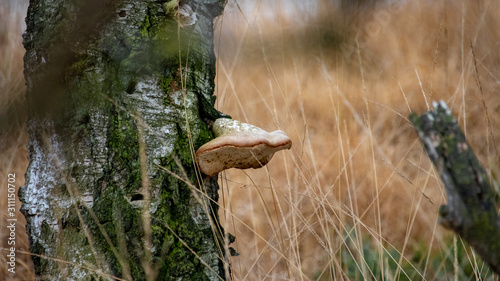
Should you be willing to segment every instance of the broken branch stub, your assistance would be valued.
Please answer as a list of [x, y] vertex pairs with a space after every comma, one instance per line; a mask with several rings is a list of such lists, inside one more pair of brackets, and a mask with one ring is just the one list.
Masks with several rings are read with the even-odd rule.
[[410, 116], [410, 120], [416, 130], [425, 150], [439, 173], [444, 184], [447, 195], [447, 204], [440, 207], [439, 212], [441, 225], [457, 233], [469, 243], [482, 258], [496, 273], [500, 275], [500, 222], [494, 202], [494, 194], [490, 186], [488, 177], [468, 143], [458, 124], [445, 103], [443, 101], [433, 103], [434, 109], [420, 116], [413, 112]]
[[196, 153], [196, 160], [201, 171], [208, 176], [212, 176], [226, 169], [233, 168], [243, 169], [252, 168], [259, 168], [264, 166], [270, 161], [275, 152], [285, 149], [290, 149], [292, 144], [290, 139], [285, 132], [280, 130], [269, 132], [253, 125], [226, 118], [218, 118], [213, 125], [213, 130], [216, 138], [200, 147]]

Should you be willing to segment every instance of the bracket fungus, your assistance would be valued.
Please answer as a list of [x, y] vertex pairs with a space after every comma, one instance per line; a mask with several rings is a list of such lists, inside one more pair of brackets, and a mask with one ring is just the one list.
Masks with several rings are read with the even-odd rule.
[[252, 168], [260, 168], [267, 164], [271, 159], [275, 152], [285, 149], [290, 149], [292, 144], [291, 140], [284, 131], [278, 130], [272, 132], [268, 132], [256, 126], [231, 119], [225, 118], [218, 118], [213, 125], [213, 131], [216, 138], [205, 144], [198, 149], [196, 153], [196, 159], [201, 172], [209, 176], [213, 176], [226, 169], [233, 168], [243, 169]]

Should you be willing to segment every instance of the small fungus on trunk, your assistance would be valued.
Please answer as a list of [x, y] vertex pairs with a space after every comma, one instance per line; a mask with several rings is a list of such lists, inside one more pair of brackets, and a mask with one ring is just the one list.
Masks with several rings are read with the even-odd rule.
[[200, 147], [196, 153], [196, 159], [201, 172], [209, 176], [213, 176], [226, 169], [233, 168], [243, 169], [252, 168], [260, 168], [267, 164], [271, 159], [275, 152], [285, 149], [290, 149], [292, 144], [291, 140], [284, 131], [278, 130], [271, 132], [267, 132], [259, 127], [238, 121], [226, 118], [218, 118], [213, 125], [213, 131], [216, 138]]

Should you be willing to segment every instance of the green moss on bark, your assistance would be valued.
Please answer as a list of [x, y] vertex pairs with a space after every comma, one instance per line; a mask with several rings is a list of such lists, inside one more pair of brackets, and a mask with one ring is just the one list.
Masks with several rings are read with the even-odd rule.
[[439, 209], [441, 222], [444, 226], [454, 231], [471, 244], [474, 248], [492, 268], [495, 272], [500, 273], [500, 222], [495, 205], [494, 194], [489, 183], [489, 178], [476, 157], [459, 126], [444, 102], [434, 103], [434, 109], [421, 116], [414, 114], [410, 115], [410, 120], [414, 125], [427, 153], [441, 176], [447, 193], [447, 204]]

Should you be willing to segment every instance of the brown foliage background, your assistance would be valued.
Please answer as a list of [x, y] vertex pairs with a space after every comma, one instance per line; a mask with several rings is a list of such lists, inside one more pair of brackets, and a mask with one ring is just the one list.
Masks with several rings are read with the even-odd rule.
[[[441, 182], [424, 152], [407, 118], [411, 111], [422, 113], [428, 110], [433, 101], [444, 100], [452, 110], [474, 150], [495, 181], [499, 176], [500, 98], [498, 92], [500, 34], [498, 30], [500, 3], [493, 1], [393, 1], [392, 5], [381, 3], [348, 13], [327, 1], [320, 1], [306, 10], [300, 2], [275, 1], [273, 5], [263, 2], [239, 7], [230, 1], [220, 22], [216, 50], [218, 56], [217, 107], [237, 119], [261, 126], [268, 130], [282, 129], [288, 133], [294, 142], [291, 151], [279, 152], [265, 169], [245, 171], [232, 170], [224, 172], [221, 180], [225, 194], [223, 203], [237, 219], [230, 214], [221, 214], [237, 238], [236, 248], [241, 255], [232, 260], [237, 279], [258, 280], [299, 279], [299, 270], [309, 276], [321, 276], [322, 280], [341, 276], [338, 269], [342, 263], [341, 251], [347, 232], [354, 230], [381, 249], [396, 249], [411, 261], [416, 248], [429, 247], [436, 256], [450, 248], [445, 242], [450, 235], [437, 225], [438, 208], [446, 199]], [[337, 265], [337, 272], [328, 278], [328, 269]]]

